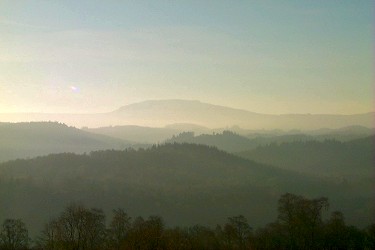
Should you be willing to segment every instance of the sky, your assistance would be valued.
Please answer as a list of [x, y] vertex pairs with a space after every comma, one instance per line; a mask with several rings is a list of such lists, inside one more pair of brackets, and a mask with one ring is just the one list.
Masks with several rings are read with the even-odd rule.
[[374, 105], [373, 47], [374, 43], [374, 5], [372, 0], [313, 0], [205, 1], [147, 1], [45, 0], [0, 0], [0, 112], [94, 113], [111, 111], [125, 105], [146, 100], [163, 99], [186, 99], [244, 109], [255, 112], [274, 114], [297, 113], [327, 113], [348, 114], [372, 112]]

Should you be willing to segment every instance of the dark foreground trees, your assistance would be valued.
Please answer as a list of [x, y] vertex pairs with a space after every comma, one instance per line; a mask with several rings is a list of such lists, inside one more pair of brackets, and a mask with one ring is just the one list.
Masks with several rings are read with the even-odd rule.
[[96, 209], [88, 209], [82, 206], [76, 205], [73, 204], [67, 207], [63, 213], [58, 218], [47, 223], [40, 237], [37, 241], [37, 246], [41, 249], [61, 249], [82, 250], [86, 249], [90, 250], [103, 249], [106, 242], [106, 235], [105, 216], [102, 210]]
[[316, 199], [308, 199], [302, 196], [286, 193], [280, 197], [278, 204], [278, 217], [277, 221], [269, 224], [255, 232], [253, 240], [253, 249], [328, 249], [332, 250], [347, 249], [375, 249], [374, 238], [375, 234], [371, 231], [375, 224], [373, 224], [365, 230], [360, 230], [353, 226], [346, 226], [342, 212], [336, 211], [332, 212], [331, 216], [327, 221], [323, 221], [322, 217], [322, 213], [328, 209], [328, 199], [324, 197]]
[[[254, 231], [245, 217], [241, 215], [228, 218], [226, 223], [219, 225], [214, 229], [198, 225], [187, 228], [166, 228], [161, 217], [151, 216], [146, 219], [142, 217], [130, 218], [123, 209], [114, 210], [107, 228], [103, 211], [99, 209], [88, 209], [82, 206], [73, 204], [67, 207], [58, 218], [54, 219], [47, 223], [39, 238], [35, 241], [33, 249], [54, 250], [94, 250], [98, 249], [109, 250], [173, 250], [177, 249], [186, 250], [233, 250], [258, 249], [375, 249], [375, 223], [363, 230], [345, 224], [343, 213], [337, 211], [333, 212], [328, 220], [324, 221], [322, 214], [328, 207], [328, 198], [309, 199], [305, 197], [288, 193], [281, 196], [278, 203], [278, 217], [276, 221]], [[25, 225], [19, 220], [5, 220], [0, 235], [0, 250], [28, 249], [29, 239]]]
[[116, 209], [118, 210], [113, 210], [113, 217], [111, 222], [107, 231], [107, 243], [109, 248], [117, 250], [120, 250], [123, 245], [125, 245], [131, 228], [131, 219], [126, 213], [123, 209]]
[[308, 199], [304, 197], [286, 193], [279, 198], [278, 209], [279, 214], [278, 216], [278, 220], [285, 234], [285, 240], [286, 238], [288, 248], [293, 249], [317, 249], [320, 247], [321, 239], [323, 232], [322, 230], [323, 226], [322, 215], [323, 209], [328, 209], [328, 199], [323, 197], [316, 199]]
[[21, 220], [17, 219], [7, 219], [3, 222], [2, 227], [0, 233], [0, 249], [3, 250], [19, 250], [28, 249], [29, 241], [28, 232], [25, 225]]

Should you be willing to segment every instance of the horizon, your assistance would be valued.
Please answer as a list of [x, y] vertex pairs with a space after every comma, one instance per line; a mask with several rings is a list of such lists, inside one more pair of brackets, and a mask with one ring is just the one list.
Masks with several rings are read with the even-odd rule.
[[191, 100], [263, 114], [338, 114], [342, 115], [374, 113], [373, 60], [374, 28], [373, 2], [369, 0], [359, 2], [345, 1], [336, 2], [318, 1], [310, 2], [288, 1], [256, 1], [232, 3], [221, 1], [199, 3], [194, 1], [175, 4], [165, 1], [153, 1], [119, 3], [115, 2], [77, 1], [50, 2], [40, 1], [18, 3], [5, 0], [0, 2], [0, 47], [3, 52], [0, 58], [0, 113], [23, 113], [86, 114], [110, 112], [124, 106], [149, 100], [163, 100], [176, 99]]
[[181, 1], [159, 0], [124, 1], [114, 0], [40, 0], [26, 1], [0, 0], [0, 224], [0, 249], [88, 249], [92, 250], [137, 249], [375, 249], [374, 178], [375, 140], [375, 49], [375, 4], [373, 0], [352, 1], [298, 0]]
[[348, 116], [355, 115], [370, 114], [375, 113], [375, 111], [371, 111], [359, 113], [351, 113], [347, 114], [341, 113], [261, 113], [250, 110], [217, 104], [205, 102], [199, 100], [189, 99], [149, 99], [120, 106], [112, 110], [101, 112], [72, 112], [36, 112], [38, 111], [32, 112], [0, 112], [0, 114], [6, 115], [9, 114], [46, 114], [46, 115], [50, 114], [59, 115], [59, 114], [64, 115], [75, 115], [98, 114], [105, 114], [114, 112], [119, 110], [125, 107], [144, 103], [151, 102], [167, 102], [174, 101], [189, 102], [194, 103], [192, 102], [197, 102], [201, 104], [219, 107], [223, 108], [228, 109], [238, 110], [256, 114], [269, 115], [281, 116], [286, 115], [329, 115]]

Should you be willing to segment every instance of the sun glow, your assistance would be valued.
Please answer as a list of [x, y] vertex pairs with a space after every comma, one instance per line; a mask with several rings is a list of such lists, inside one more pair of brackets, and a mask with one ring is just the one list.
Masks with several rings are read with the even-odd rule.
[[78, 93], [80, 90], [78, 87], [74, 86], [70, 86], [69, 88], [74, 92]]

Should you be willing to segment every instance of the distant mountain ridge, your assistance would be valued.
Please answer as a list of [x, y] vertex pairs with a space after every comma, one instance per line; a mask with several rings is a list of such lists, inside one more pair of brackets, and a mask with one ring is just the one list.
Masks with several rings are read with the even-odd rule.
[[199, 101], [183, 100], [151, 100], [124, 106], [112, 112], [97, 114], [40, 114], [36, 113], [28, 114], [0, 114], [0, 121], [58, 121], [79, 127], [84, 126], [92, 127], [118, 125], [134, 125], [154, 127], [161, 127], [171, 124], [179, 123], [194, 124], [201, 126], [212, 128], [237, 126], [247, 129], [305, 129], [336, 128], [357, 125], [371, 128], [374, 127], [374, 112], [362, 114], [346, 115], [314, 114], [286, 114], [280, 115], [262, 114], [249, 111], [204, 103]]

